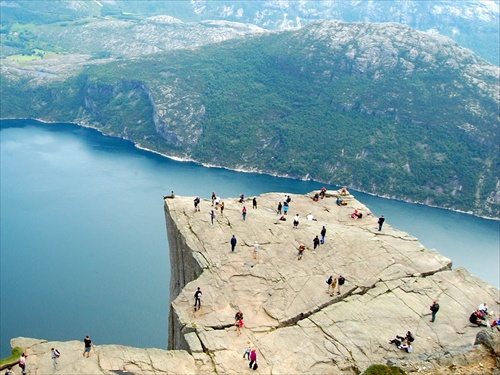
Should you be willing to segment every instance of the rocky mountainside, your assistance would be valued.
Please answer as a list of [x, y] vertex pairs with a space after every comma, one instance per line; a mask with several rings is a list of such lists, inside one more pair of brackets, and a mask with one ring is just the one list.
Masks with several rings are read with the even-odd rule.
[[[427, 34], [396, 24], [347, 23], [337, 21], [312, 23], [298, 30], [263, 32], [194, 48], [136, 56], [132, 59], [95, 59], [66, 54], [64, 58], [39, 60], [30, 63], [9, 61], [2, 65], [2, 117], [33, 117], [49, 121], [72, 122], [94, 127], [106, 134], [122, 137], [142, 146], [168, 155], [231, 168], [253, 170], [299, 178], [310, 178], [386, 196], [465, 211], [492, 217], [500, 217], [498, 85], [499, 69], [447, 38]], [[122, 41], [115, 39], [118, 47], [127, 50]]]
[[[363, 0], [355, 1], [289, 1], [285, 0], [259, 1], [221, 1], [207, 0], [185, 1], [158, 1], [150, 2], [125, 0], [77, 1], [28, 1], [2, 0], [1, 4], [2, 8], [2, 21], [4, 25], [10, 22], [43, 23], [65, 22], [92, 16], [93, 21], [101, 17], [117, 17], [125, 21], [135, 20], [153, 16], [168, 16], [186, 22], [198, 22], [210, 20], [227, 21], [249, 24], [272, 30], [302, 27], [313, 21], [322, 20], [341, 20], [349, 22], [391, 22], [400, 23], [424, 31], [432, 31], [451, 38], [461, 45], [474, 51], [481, 56], [498, 65], [500, 61], [498, 46], [500, 42], [499, 35], [499, 21], [500, 7], [498, 1], [486, 0], [464, 1], [426, 1], [410, 0], [376, 1]], [[97, 50], [102, 49], [96, 44]], [[200, 34], [201, 40], [205, 37]], [[107, 47], [109, 43], [103, 44]]]

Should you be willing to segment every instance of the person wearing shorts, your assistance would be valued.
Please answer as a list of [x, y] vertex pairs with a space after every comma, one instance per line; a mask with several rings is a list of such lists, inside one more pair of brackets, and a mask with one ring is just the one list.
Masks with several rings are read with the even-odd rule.
[[89, 336], [86, 336], [84, 340], [84, 346], [85, 344], [83, 356], [89, 357], [92, 345], [93, 345], [91, 340]]

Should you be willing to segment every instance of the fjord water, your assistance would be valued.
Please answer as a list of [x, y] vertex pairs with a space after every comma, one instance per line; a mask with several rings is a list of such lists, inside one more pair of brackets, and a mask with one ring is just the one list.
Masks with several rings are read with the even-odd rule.
[[[209, 198], [212, 190], [222, 197], [235, 197], [242, 193], [251, 196], [269, 192], [305, 193], [320, 188], [324, 184], [204, 167], [188, 162], [179, 162], [136, 148], [127, 141], [103, 136], [96, 131], [69, 124], [46, 124], [25, 120], [2, 120], [1, 124], [1, 317], [1, 357], [10, 355], [10, 338], [21, 336], [39, 338], [56, 341], [81, 340], [88, 334], [96, 344], [121, 344], [139, 347], [167, 348], [170, 267], [162, 197], [174, 190], [176, 194]], [[499, 236], [500, 222], [449, 211], [380, 198], [354, 192], [355, 197], [369, 206], [375, 215], [385, 214], [388, 223], [414, 235], [428, 248], [434, 248], [454, 260], [454, 267], [464, 266], [473, 274], [498, 287], [500, 283], [499, 256]]]

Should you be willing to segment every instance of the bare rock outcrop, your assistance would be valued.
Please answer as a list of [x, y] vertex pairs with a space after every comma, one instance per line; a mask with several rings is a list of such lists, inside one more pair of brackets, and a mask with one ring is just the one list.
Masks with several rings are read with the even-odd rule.
[[[270, 193], [257, 197], [258, 208], [253, 210], [251, 198], [240, 204], [236, 198], [225, 199], [224, 216], [207, 200], [202, 200], [199, 211], [194, 211], [193, 197], [165, 198], [165, 211], [171, 257], [171, 303], [169, 337], [170, 350], [133, 348], [117, 345], [97, 345], [89, 358], [83, 358], [83, 343], [79, 341], [59, 342], [22, 338], [13, 339], [11, 345], [27, 350], [29, 374], [53, 374], [50, 347], [57, 347], [62, 353], [57, 372], [67, 374], [230, 374], [249, 372], [248, 362], [241, 358], [249, 340], [257, 350], [260, 374], [358, 374], [374, 363], [400, 366], [408, 373], [437, 374], [499, 374], [500, 331], [496, 329], [480, 329], [469, 324], [468, 316], [485, 301], [496, 314], [500, 309], [500, 291], [462, 269], [453, 270], [451, 261], [434, 250], [425, 248], [416, 238], [393, 227], [390, 218], [379, 233], [376, 218], [368, 208], [349, 195], [343, 197], [348, 205], [336, 206], [334, 192], [316, 202], [308, 195], [293, 195], [286, 221], [279, 220], [275, 207], [284, 197], [284, 193]], [[402, 335], [409, 330], [416, 336], [412, 353], [403, 352], [387, 342], [397, 334]], [[330, 295], [327, 291], [326, 277], [341, 275], [347, 279], [339, 294]], [[236, 331], [233, 315], [240, 309], [244, 314], [244, 327], [240, 336]], [[429, 306], [437, 298], [441, 306], [435, 322], [431, 324]], [[325, 243], [314, 249], [313, 239], [324, 226], [327, 230]], [[194, 293], [198, 286], [203, 291], [201, 309], [193, 311]], [[297, 247], [301, 242], [307, 247], [301, 260], [297, 259]], [[363, 213], [363, 218], [355, 220], [350, 217], [355, 208]], [[235, 252], [231, 252], [230, 239], [234, 234], [238, 241]], [[300, 214], [300, 222], [297, 228], [292, 227], [294, 214]], [[260, 244], [256, 260], [253, 256], [255, 241]], [[249, 210], [244, 221], [241, 212], [244, 205]], [[209, 213], [213, 208], [216, 215], [212, 226]], [[21, 373], [16, 365], [14, 374]], [[310, 214], [316, 220], [306, 220]]]
[[[239, 372], [246, 365], [240, 361], [247, 339], [258, 349], [259, 372], [276, 374], [305, 373], [358, 373], [374, 363], [402, 360], [407, 362], [432, 353], [457, 349], [473, 345], [478, 329], [468, 323], [469, 314], [482, 302], [487, 302], [493, 310], [500, 311], [499, 290], [471, 275], [464, 269], [451, 270], [452, 262], [434, 250], [425, 248], [416, 238], [393, 227], [389, 221], [379, 233], [376, 219], [367, 207], [350, 196], [347, 206], [337, 206], [334, 199], [327, 198], [314, 203], [310, 196], [293, 195], [286, 221], [281, 221], [276, 213], [276, 205], [285, 198], [283, 193], [272, 193], [257, 197], [259, 209], [252, 209], [251, 198], [240, 204], [236, 198], [225, 200], [224, 217], [206, 200], [202, 200], [200, 212], [194, 212], [193, 197], [178, 197], [165, 201], [173, 268], [179, 267], [178, 273], [196, 274], [195, 268], [203, 269], [198, 277], [189, 282], [186, 278], [177, 287], [183, 288], [177, 297], [173, 293], [170, 343], [196, 353], [200, 347], [210, 356], [217, 371], [223, 373]], [[416, 335], [413, 354], [404, 353], [387, 342], [397, 334], [404, 334], [408, 329]], [[348, 280], [339, 294], [329, 296], [325, 281], [328, 276], [341, 274]], [[186, 247], [176, 251], [175, 242], [182, 242], [190, 249], [197, 266], [189, 262], [187, 269], [175, 257], [186, 257]], [[238, 337], [234, 324], [234, 315], [239, 308], [243, 311], [245, 324], [242, 335]], [[202, 310], [193, 312], [193, 295], [198, 285], [203, 290]], [[326, 243], [313, 250], [313, 238], [320, 233], [323, 225], [327, 228]], [[441, 305], [436, 322], [431, 324], [429, 306], [437, 298]], [[297, 260], [297, 247], [300, 242], [308, 246], [302, 259]], [[350, 216], [355, 208], [364, 213], [363, 219], [354, 220]], [[231, 252], [229, 241], [234, 234], [238, 241], [235, 253]], [[255, 240], [260, 244], [257, 260], [252, 257]], [[298, 228], [293, 228], [293, 216], [298, 213], [301, 218]], [[209, 213], [213, 208], [216, 214], [214, 225], [210, 224]], [[241, 211], [245, 204], [249, 212], [243, 221]], [[307, 214], [312, 214], [316, 220], [307, 220]]]

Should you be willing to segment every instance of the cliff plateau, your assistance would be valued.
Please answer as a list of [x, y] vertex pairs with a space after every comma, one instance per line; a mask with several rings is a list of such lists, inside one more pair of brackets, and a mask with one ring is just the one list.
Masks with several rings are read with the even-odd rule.
[[[482, 329], [469, 325], [468, 316], [480, 303], [487, 302], [491, 310], [500, 311], [500, 291], [462, 269], [451, 270], [452, 262], [434, 250], [425, 248], [413, 237], [386, 223], [381, 232], [377, 230], [377, 219], [366, 206], [349, 195], [343, 196], [347, 206], [336, 206], [334, 198], [338, 191], [315, 203], [309, 195], [293, 195], [286, 221], [279, 220], [275, 207], [284, 197], [284, 193], [270, 193], [257, 197], [258, 208], [253, 210], [251, 198], [240, 204], [236, 198], [225, 199], [224, 216], [207, 200], [202, 200], [199, 211], [194, 210], [193, 197], [179, 197], [164, 200], [171, 259], [171, 301], [169, 342], [170, 350], [132, 348], [116, 345], [98, 345], [89, 359], [82, 357], [83, 342], [58, 342], [21, 338], [12, 340], [12, 346], [19, 346], [28, 351], [30, 374], [52, 374], [50, 347], [57, 347], [62, 353], [58, 371], [62, 373], [101, 374], [179, 374], [239, 373], [250, 372], [242, 356], [249, 340], [258, 351], [259, 374], [358, 374], [374, 363], [396, 364], [409, 373], [437, 374], [476, 373], [498, 374], [500, 351], [500, 330]], [[397, 334], [402, 335], [409, 330], [416, 336], [413, 353], [404, 353], [387, 342]], [[325, 281], [328, 276], [340, 274], [347, 280], [340, 294], [329, 295]], [[245, 325], [240, 336], [236, 331], [233, 318], [237, 310], [243, 311]], [[434, 323], [430, 322], [429, 304], [436, 298], [442, 306]], [[325, 243], [313, 250], [312, 241], [324, 225], [327, 230]], [[201, 309], [193, 311], [193, 295], [198, 286], [203, 291]], [[297, 247], [300, 242], [306, 246], [302, 260], [297, 259]], [[355, 220], [350, 217], [354, 209], [363, 212], [363, 218]], [[233, 234], [239, 241], [232, 253], [229, 241]], [[293, 228], [292, 219], [296, 213], [301, 217], [298, 227]], [[255, 241], [259, 243], [257, 259], [253, 257]], [[245, 205], [248, 211], [245, 221], [242, 217], [241, 210]], [[212, 209], [216, 212], [213, 226], [209, 214]], [[306, 220], [309, 213], [317, 220]]]

